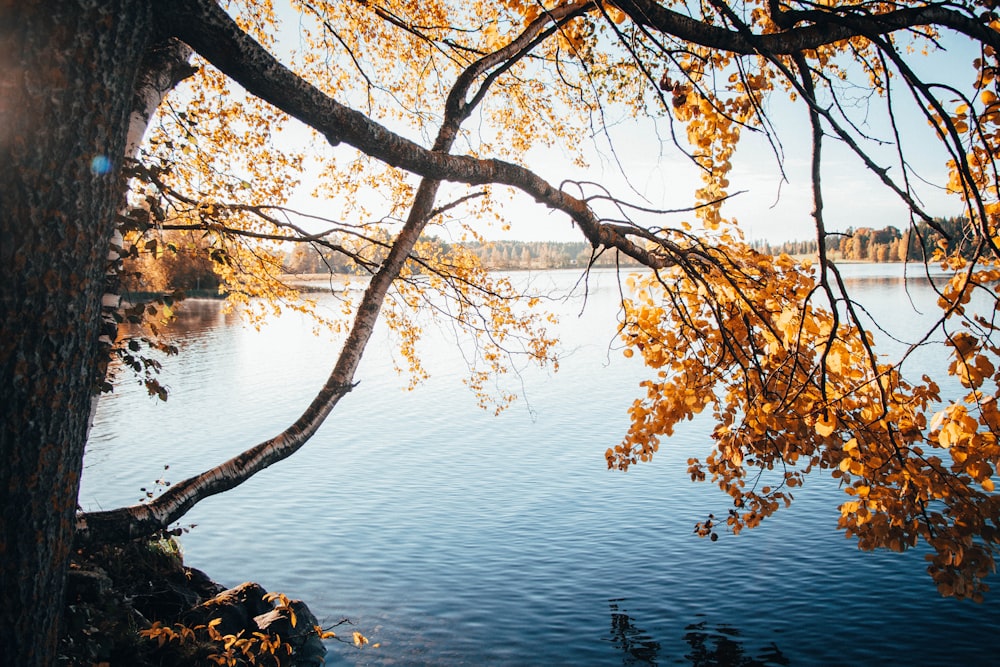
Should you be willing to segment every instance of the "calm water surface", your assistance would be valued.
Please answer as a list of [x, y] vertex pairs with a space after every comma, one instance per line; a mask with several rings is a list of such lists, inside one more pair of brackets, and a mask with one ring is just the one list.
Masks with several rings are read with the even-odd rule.
[[[250, 579], [305, 601], [326, 624], [348, 616], [379, 648], [358, 651], [331, 641], [327, 664], [388, 665], [1000, 665], [1000, 589], [982, 605], [940, 599], [924, 569], [922, 553], [863, 553], [836, 531], [837, 506], [844, 498], [832, 480], [813, 476], [793, 504], [758, 529], [710, 543], [691, 534], [694, 522], [727, 510], [725, 498], [710, 484], [691, 484], [686, 475], [686, 459], [707, 454], [709, 422], [694, 420], [664, 444], [656, 460], [624, 474], [606, 470], [602, 452], [619, 441], [627, 426], [626, 408], [637, 394], [644, 369], [608, 348], [613, 341], [617, 291], [613, 273], [593, 275], [586, 310], [578, 297], [558, 304], [566, 353], [559, 373], [530, 370], [507, 385], [526, 396], [498, 418], [482, 411], [461, 381], [464, 367], [453, 337], [431, 328], [425, 356], [433, 378], [412, 393], [391, 369], [392, 340], [377, 332], [357, 377], [361, 381], [305, 449], [232, 491], [200, 503], [182, 522], [196, 525], [181, 539], [187, 561], [228, 586]], [[328, 373], [339, 345], [295, 315], [281, 317], [257, 333], [210, 301], [191, 301], [176, 335], [183, 354], [169, 361], [162, 377], [172, 392], [166, 405], [148, 398], [142, 388], [127, 381], [101, 402], [87, 454], [81, 502], [89, 510], [134, 502], [160, 478], [177, 481], [280, 431], [301, 412]], [[904, 285], [888, 275], [899, 267], [851, 267], [853, 285], [873, 309], [888, 313], [898, 335], [912, 334], [922, 316], [910, 305], [928, 297], [926, 284]], [[555, 272], [532, 277], [541, 289], [551, 281], [568, 288], [578, 275]], [[938, 348], [917, 358], [925, 369], [946, 364]]]

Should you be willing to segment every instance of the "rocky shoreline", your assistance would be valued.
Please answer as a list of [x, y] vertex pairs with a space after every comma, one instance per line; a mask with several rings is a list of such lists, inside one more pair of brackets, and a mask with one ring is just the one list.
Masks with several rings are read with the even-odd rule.
[[326, 651], [322, 639], [324, 635], [318, 622], [303, 602], [268, 592], [255, 583], [246, 583], [228, 590], [197, 569], [184, 566], [177, 543], [170, 537], [75, 550], [67, 580], [59, 665], [69, 667], [114, 667], [121, 664], [137, 667], [168, 667], [186, 665], [265, 665], [302, 667], [322, 665]]

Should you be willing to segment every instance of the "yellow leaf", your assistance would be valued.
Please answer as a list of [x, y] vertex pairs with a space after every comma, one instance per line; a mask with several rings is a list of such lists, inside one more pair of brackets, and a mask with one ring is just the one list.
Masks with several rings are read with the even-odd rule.
[[843, 356], [838, 352], [831, 352], [826, 358], [828, 371], [835, 374], [839, 374], [843, 369]]
[[614, 23], [619, 24], [623, 23], [627, 16], [625, 13], [617, 8], [608, 6], [606, 9], [608, 16]]
[[832, 434], [835, 429], [837, 424], [837, 420], [835, 416], [825, 415], [817, 421], [815, 428], [816, 433], [822, 437], [827, 437]]
[[793, 308], [785, 308], [776, 320], [776, 327], [780, 330], [785, 330], [795, 317], [797, 311]]

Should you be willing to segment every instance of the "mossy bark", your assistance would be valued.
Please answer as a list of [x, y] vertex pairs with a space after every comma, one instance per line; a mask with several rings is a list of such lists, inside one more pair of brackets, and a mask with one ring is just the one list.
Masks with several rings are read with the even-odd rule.
[[96, 372], [100, 303], [114, 213], [123, 193], [119, 174], [136, 74], [153, 30], [151, 3], [134, 0], [43, 2], [0, 1], [0, 179], [0, 462], [0, 641], [5, 665], [55, 665], [59, 616], [70, 549], [92, 389]]

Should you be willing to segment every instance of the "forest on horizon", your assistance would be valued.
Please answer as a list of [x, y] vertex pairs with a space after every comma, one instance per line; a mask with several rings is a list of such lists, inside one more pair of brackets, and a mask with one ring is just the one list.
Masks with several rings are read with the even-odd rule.
[[[159, 241], [148, 243], [146, 249], [130, 258], [125, 282], [132, 290], [167, 292], [179, 290], [216, 290], [220, 282], [215, 269], [228, 261], [228, 255], [213, 247], [206, 237], [188, 232], [164, 231]], [[541, 270], [593, 266], [598, 267], [639, 266], [632, 258], [608, 251], [595, 256], [588, 242], [524, 241], [510, 240], [451, 244], [434, 237], [427, 243], [439, 245], [444, 253], [454, 246], [463, 246], [477, 256], [486, 268], [493, 270]], [[930, 257], [942, 236], [924, 221], [904, 232], [892, 225], [879, 229], [861, 227], [828, 236], [826, 252], [831, 259], [843, 261], [878, 262], [922, 261]], [[298, 244], [283, 255], [281, 265], [274, 267], [275, 272], [295, 275], [312, 274], [349, 273], [354, 271], [351, 260], [345, 255], [321, 244]], [[752, 246], [760, 252], [771, 255], [814, 256], [818, 250], [816, 239], [773, 243], [763, 239], [753, 241]], [[972, 252], [967, 219], [958, 217], [935, 219], [934, 223], [951, 238], [947, 251]], [[144, 290], [137, 290], [141, 281]]]
[[[909, 261], [923, 261], [932, 257], [934, 250], [943, 239], [941, 234], [924, 221], [903, 231], [892, 225], [879, 229], [869, 227], [849, 228], [843, 233], [831, 233], [826, 240], [826, 254], [833, 260], [883, 263]], [[949, 240], [947, 247], [947, 252], [957, 251], [968, 257], [975, 253], [970, 241], [973, 236], [968, 228], [968, 220], [962, 217], [934, 218], [934, 224], [946, 234]], [[774, 256], [785, 254], [796, 256], [814, 256], [819, 252], [816, 239], [775, 243], [762, 239], [753, 241], [752, 246], [760, 252]]]

